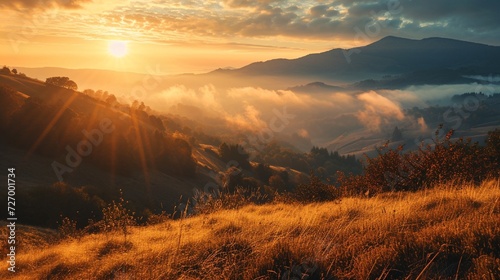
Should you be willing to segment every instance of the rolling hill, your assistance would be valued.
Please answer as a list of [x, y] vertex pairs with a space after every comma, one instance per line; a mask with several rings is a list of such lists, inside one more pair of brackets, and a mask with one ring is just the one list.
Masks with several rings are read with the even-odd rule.
[[[2, 101], [2, 110], [0, 128], [3, 132], [0, 145], [3, 151], [3, 160], [0, 165], [6, 169], [14, 166], [23, 174], [18, 180], [20, 192], [25, 194], [35, 192], [39, 189], [48, 187], [50, 191], [58, 186], [87, 187], [96, 188], [99, 197], [107, 197], [114, 196], [118, 190], [122, 190], [126, 199], [132, 200], [141, 211], [145, 207], [172, 212], [182, 197], [186, 200], [192, 197], [195, 189], [203, 189], [206, 184], [221, 184], [220, 178], [228, 168], [228, 160], [221, 159], [218, 154], [218, 147], [208, 144], [187, 142], [188, 137], [182, 133], [183, 128], [172, 119], [164, 116], [157, 117], [152, 113], [131, 109], [130, 105], [100, 100], [80, 92], [46, 84], [38, 80], [18, 75], [0, 75], [0, 97]], [[279, 167], [271, 167], [272, 172], [289, 172], [290, 183], [303, 173]], [[101, 132], [101, 136], [96, 136], [103, 120], [109, 121], [115, 129], [109, 134]], [[36, 225], [54, 226], [57, 218], [38, 220], [29, 217]], [[252, 171], [245, 171], [245, 176], [253, 176]], [[257, 163], [251, 163], [249, 169], [254, 168]], [[81, 143], [87, 143], [84, 149]], [[27, 201], [21, 205], [30, 205]], [[0, 178], [6, 178], [4, 174]]]

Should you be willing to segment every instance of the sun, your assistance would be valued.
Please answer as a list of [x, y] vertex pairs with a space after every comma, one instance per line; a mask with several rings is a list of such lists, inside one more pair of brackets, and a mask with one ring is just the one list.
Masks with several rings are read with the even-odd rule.
[[123, 57], [127, 54], [128, 50], [127, 49], [127, 43], [128, 42], [124, 41], [113, 40], [108, 43], [108, 52], [113, 56], [119, 58]]

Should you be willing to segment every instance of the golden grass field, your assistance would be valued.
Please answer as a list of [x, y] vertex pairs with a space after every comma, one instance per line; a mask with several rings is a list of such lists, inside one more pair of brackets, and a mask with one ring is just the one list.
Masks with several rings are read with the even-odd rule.
[[[16, 262], [17, 273], [8, 273], [6, 262], [2, 263], [0, 279], [297, 279], [500, 279], [500, 181], [494, 179], [477, 187], [467, 184], [452, 184], [412, 193], [389, 193], [370, 198], [345, 198], [336, 202], [306, 204], [291, 204], [277, 203], [259, 206], [255, 205], [177, 220], [171, 220], [155, 225], [134, 227], [126, 238], [119, 232], [112, 234], [90, 234], [77, 239], [46, 241], [35, 239], [45, 239], [52, 234], [44, 232], [28, 233], [29, 229], [23, 234], [18, 228], [18, 235], [21, 243]], [[3, 226], [1, 234], [7, 234]]]

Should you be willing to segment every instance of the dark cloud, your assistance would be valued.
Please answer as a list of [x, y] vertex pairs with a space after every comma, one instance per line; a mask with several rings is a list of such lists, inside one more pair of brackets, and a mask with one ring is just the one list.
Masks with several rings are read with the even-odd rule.
[[[497, 15], [500, 10], [500, 1], [494, 0], [471, 1], [465, 0], [421, 0], [417, 1], [403, 0], [392, 0], [382, 1], [360, 0], [355, 2], [347, 0], [338, 0], [334, 3], [344, 5], [348, 10], [350, 18], [366, 19], [375, 15], [380, 16], [388, 16], [385, 20], [380, 22], [383, 27], [379, 35], [394, 34], [411, 37], [428, 37], [432, 36], [451, 37], [459, 39], [483, 41], [487, 43], [500, 44], [500, 17]], [[364, 26], [357, 26], [362, 29]]]
[[227, 6], [235, 8], [250, 7], [265, 6], [269, 5], [273, 3], [283, 2], [285, 0], [223, 0], [223, 1]]
[[423, 9], [414, 3], [409, 2], [404, 12], [404, 15], [418, 22], [427, 23], [442, 22], [443, 26], [431, 26], [434, 32], [438, 32], [444, 36], [451, 33], [455, 37], [465, 36], [478, 37], [478, 36], [487, 37], [496, 37], [497, 40], [500, 39], [500, 18], [498, 12], [500, 9], [500, 1], [453, 1], [447, 0], [434, 2], [426, 0], [422, 0], [424, 6], [430, 6], [426, 10]]
[[52, 8], [56, 6], [61, 8], [70, 9], [75, 9], [82, 8], [82, 4], [92, 2], [92, 0], [7, 0], [0, 2], [0, 9], [3, 8], [20, 10], [23, 9], [43, 9]]
[[374, 2], [376, 3], [369, 2], [371, 3], [358, 3], [351, 6], [350, 6], [348, 10], [349, 16], [361, 17], [365, 17], [374, 13], [377, 13], [381, 11], [389, 11], [389, 10], [386, 3], [378, 2]]
[[[164, 0], [148, 1], [135, 1], [116, 7], [111, 11], [97, 16], [111, 26], [118, 26], [122, 29], [134, 30], [138, 32], [152, 32], [151, 37], [164, 35], [174, 32], [181, 37], [189, 37], [193, 35], [231, 38], [284, 36], [299, 39], [308, 38], [329, 40], [338, 39], [356, 40], [360, 37], [364, 38], [360, 45], [369, 43], [388, 35], [392, 35], [417, 39], [425, 37], [446, 37], [500, 45], [500, 18], [497, 14], [500, 9], [500, 1], [496, 0], [469, 1], [463, 0], [383, 0], [379, 1], [369, 0], [334, 0], [330, 2], [317, 0], [305, 2], [277, 0], [225, 0], [221, 1], [181, 0], [168, 1]], [[92, 0], [13, 0], [0, 3], [0, 7], [26, 7], [33, 8], [56, 5], [68, 8], [77, 8], [81, 5]]]
[[335, 10], [333, 7], [326, 5], [318, 5], [318, 6], [311, 7], [309, 11], [312, 17], [323, 17], [321, 16], [327, 17], [331, 17], [339, 15], [339, 11]]

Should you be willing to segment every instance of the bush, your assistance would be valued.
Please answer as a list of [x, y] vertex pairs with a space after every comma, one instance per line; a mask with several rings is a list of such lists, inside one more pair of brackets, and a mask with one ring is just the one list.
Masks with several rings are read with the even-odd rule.
[[121, 194], [118, 202], [113, 201], [105, 207], [102, 211], [103, 216], [102, 225], [102, 230], [105, 232], [121, 231], [124, 237], [125, 241], [129, 232], [129, 227], [135, 225], [134, 213], [131, 212], [125, 207], [127, 203], [123, 198]]
[[323, 183], [320, 179], [311, 172], [310, 178], [310, 182], [307, 184], [300, 184], [296, 187], [295, 192], [295, 197], [297, 201], [304, 202], [312, 202], [331, 201], [339, 198], [339, 190], [334, 186]]
[[81, 231], [77, 229], [77, 222], [67, 217], [64, 217], [61, 222], [61, 223], [58, 228], [58, 231], [61, 238], [77, 238], [81, 235]]
[[462, 138], [452, 141], [453, 130], [449, 131], [442, 140], [438, 139], [439, 129], [436, 133], [436, 141], [432, 144], [423, 145], [416, 151], [404, 153], [402, 145], [396, 149], [387, 148], [389, 143], [378, 149], [378, 156], [374, 158], [368, 158], [363, 175], [353, 176], [347, 176], [343, 173], [338, 173], [338, 181], [344, 195], [357, 195], [361, 194], [372, 195], [383, 192], [394, 191], [415, 191], [425, 187], [457, 180], [461, 181], [478, 183], [488, 178], [498, 176], [499, 172], [500, 131], [489, 132], [486, 147], [482, 147], [477, 143], [472, 143], [470, 139], [466, 140]]

